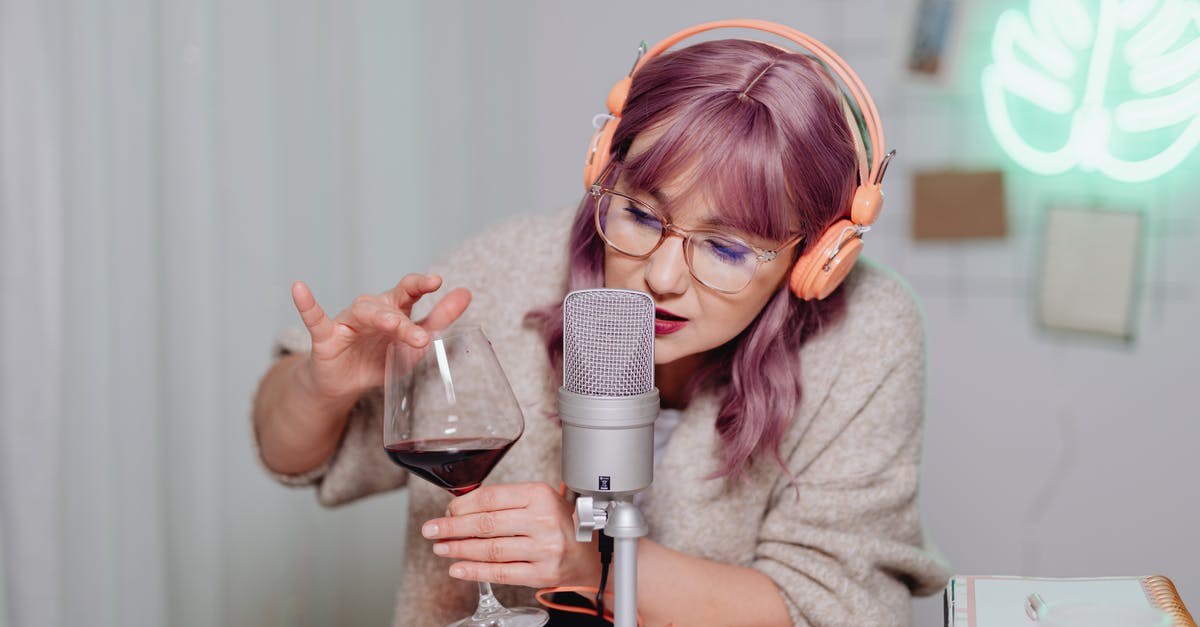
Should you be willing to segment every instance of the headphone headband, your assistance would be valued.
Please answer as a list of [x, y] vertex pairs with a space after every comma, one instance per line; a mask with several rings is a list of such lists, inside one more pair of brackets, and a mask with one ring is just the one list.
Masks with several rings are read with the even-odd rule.
[[[803, 47], [819, 60], [842, 82], [851, 100], [858, 108], [862, 116], [870, 145], [870, 156], [867, 164], [860, 164], [860, 185], [869, 185], [879, 178], [884, 167], [885, 138], [880, 118], [874, 102], [862, 81], [842, 58], [821, 42], [793, 28], [769, 21], [753, 19], [734, 19], [708, 22], [690, 27], [667, 37], [649, 49], [637, 61], [630, 73], [630, 78], [648, 61], [666, 51], [683, 40], [704, 32], [726, 28], [737, 28], [755, 30], [773, 34]], [[613, 115], [620, 115], [621, 111], [612, 111]]]

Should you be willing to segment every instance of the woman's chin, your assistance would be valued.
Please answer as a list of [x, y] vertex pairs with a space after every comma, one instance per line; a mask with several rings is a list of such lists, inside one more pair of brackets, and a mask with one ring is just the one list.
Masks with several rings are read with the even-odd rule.
[[669, 367], [688, 362], [690, 358], [694, 358], [698, 357], [697, 353], [688, 349], [682, 342], [678, 342], [676, 338], [670, 338], [658, 337], [655, 342], [654, 349], [654, 362], [656, 367]]

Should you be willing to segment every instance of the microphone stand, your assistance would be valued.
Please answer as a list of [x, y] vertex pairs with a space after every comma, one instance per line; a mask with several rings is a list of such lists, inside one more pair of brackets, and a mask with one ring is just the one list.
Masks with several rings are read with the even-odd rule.
[[[637, 542], [650, 531], [642, 514], [633, 503], [633, 497], [651, 484], [653, 476], [654, 423], [660, 411], [660, 393], [654, 386], [654, 300], [644, 292], [601, 288], [568, 292], [563, 301], [563, 382], [557, 395], [562, 434], [563, 483], [577, 494], [575, 516], [577, 542], [591, 542], [593, 531], [600, 530], [613, 540], [614, 627], [637, 627]], [[603, 541], [606, 559], [608, 541]]]
[[648, 527], [642, 514], [633, 501], [633, 494], [627, 494], [608, 500], [585, 496], [577, 496], [575, 518], [577, 540], [583, 542], [590, 541], [592, 530], [601, 531], [614, 539], [614, 568], [613, 596], [614, 627], [638, 627], [637, 606], [637, 548], [638, 538], [648, 535]]

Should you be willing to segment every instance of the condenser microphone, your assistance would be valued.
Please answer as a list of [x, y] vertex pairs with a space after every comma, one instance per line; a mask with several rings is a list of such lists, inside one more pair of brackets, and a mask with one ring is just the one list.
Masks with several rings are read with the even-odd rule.
[[569, 292], [563, 302], [563, 383], [558, 394], [558, 407], [562, 428], [562, 458], [564, 483], [575, 493], [605, 499], [623, 499], [647, 488], [653, 480], [654, 421], [659, 413], [659, 392], [654, 386], [654, 302], [648, 294], [636, 291], [604, 288]]

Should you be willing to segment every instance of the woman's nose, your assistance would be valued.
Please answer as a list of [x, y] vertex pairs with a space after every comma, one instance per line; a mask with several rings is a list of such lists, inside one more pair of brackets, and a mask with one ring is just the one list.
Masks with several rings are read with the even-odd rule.
[[687, 265], [683, 241], [678, 235], [671, 235], [645, 262], [645, 281], [652, 294], [681, 294], [689, 288], [691, 278], [689, 269]]

